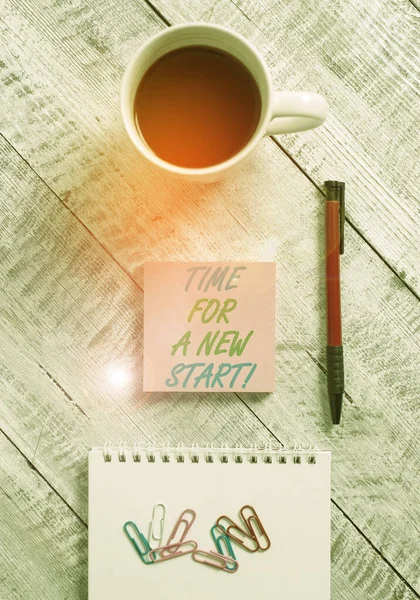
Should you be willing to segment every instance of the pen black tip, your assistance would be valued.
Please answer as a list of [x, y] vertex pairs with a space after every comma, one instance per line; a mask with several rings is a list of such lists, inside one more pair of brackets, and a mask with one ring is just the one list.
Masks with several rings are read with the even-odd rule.
[[330, 407], [332, 423], [335, 425], [340, 425], [342, 406], [342, 398], [343, 398], [342, 394], [331, 394], [329, 400], [330, 398]]

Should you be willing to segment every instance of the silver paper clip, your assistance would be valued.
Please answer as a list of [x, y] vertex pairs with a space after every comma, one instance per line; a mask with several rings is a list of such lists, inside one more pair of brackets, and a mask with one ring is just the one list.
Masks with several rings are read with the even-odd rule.
[[[154, 506], [152, 513], [152, 519], [149, 525], [149, 534], [148, 539], [150, 544], [153, 540], [160, 543], [162, 541], [166, 511], [166, 505], [162, 503], [159, 503]], [[157, 517], [156, 516], [157, 511], [161, 512], [161, 516]], [[156, 528], [156, 524], [158, 527], [158, 533], [157, 535]]]

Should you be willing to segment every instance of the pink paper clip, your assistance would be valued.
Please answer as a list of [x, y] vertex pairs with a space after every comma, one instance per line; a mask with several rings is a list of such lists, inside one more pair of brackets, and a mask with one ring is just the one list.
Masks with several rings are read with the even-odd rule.
[[[234, 573], [238, 570], [239, 566], [238, 562], [230, 557], [227, 557], [213, 551], [208, 552], [201, 550], [197, 549], [193, 551], [192, 556], [193, 560], [201, 564], [207, 565], [224, 571], [230, 573]], [[233, 565], [233, 567], [229, 568], [228, 565]], [[199, 557], [205, 557], [202, 559]]]
[[150, 559], [153, 563], [157, 563], [172, 559], [177, 557], [186, 555], [194, 552], [197, 548], [197, 543], [190, 540], [168, 545], [151, 550], [148, 555]]
[[182, 512], [175, 525], [171, 533], [167, 542], [166, 547], [173, 546], [176, 550], [176, 546], [175, 542], [183, 542], [186, 536], [194, 522], [196, 517], [196, 512], [191, 509], [187, 509]]

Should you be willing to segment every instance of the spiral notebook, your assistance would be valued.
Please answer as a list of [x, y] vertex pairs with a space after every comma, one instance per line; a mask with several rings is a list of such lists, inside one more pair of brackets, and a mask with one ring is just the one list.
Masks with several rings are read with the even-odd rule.
[[[131, 598], [146, 598], [154, 600], [249, 600], [264, 598], [291, 600], [328, 600], [330, 596], [330, 453], [326, 451], [269, 449], [204, 449], [117, 447], [93, 448], [89, 454], [89, 600], [123, 600]], [[216, 559], [217, 566], [205, 564], [210, 551], [228, 555], [227, 537], [235, 557], [230, 570], [223, 568], [223, 559]], [[177, 522], [187, 528], [181, 517], [187, 509], [196, 516], [183, 540], [191, 544], [180, 547], [182, 528], [174, 528]], [[128, 523], [134, 524], [143, 537], [137, 539], [139, 552], [123, 527]], [[167, 544], [173, 530], [177, 532], [173, 538], [179, 545], [160, 553], [149, 551]], [[247, 519], [241, 508], [251, 506], [258, 518]], [[231, 522], [247, 535], [238, 534], [239, 543], [233, 539], [237, 529], [227, 530]], [[216, 546], [214, 532], [224, 541], [223, 549]], [[221, 516], [228, 518], [219, 529], [213, 527]], [[257, 544], [257, 549], [245, 550], [248, 542]], [[164, 560], [154, 562], [159, 555]]]

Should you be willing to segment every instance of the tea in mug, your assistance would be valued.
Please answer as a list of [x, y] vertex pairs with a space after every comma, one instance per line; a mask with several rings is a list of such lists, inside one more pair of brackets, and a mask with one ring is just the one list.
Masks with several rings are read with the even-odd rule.
[[158, 59], [146, 72], [141, 80], [137, 90], [134, 105], [134, 113], [136, 124], [143, 139], [156, 155], [171, 164], [187, 168], [205, 168], [224, 162], [238, 153], [252, 137], [258, 125], [261, 114], [261, 97], [256, 81], [248, 69], [234, 56], [214, 48], [203, 46], [190, 46], [172, 51]]

